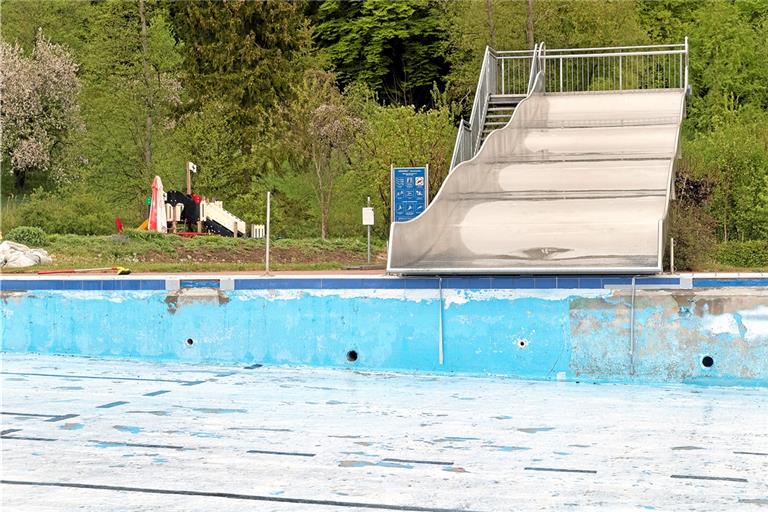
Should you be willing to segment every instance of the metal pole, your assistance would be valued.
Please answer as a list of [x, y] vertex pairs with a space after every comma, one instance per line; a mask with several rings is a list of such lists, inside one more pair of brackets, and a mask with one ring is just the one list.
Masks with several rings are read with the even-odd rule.
[[674, 274], [675, 270], [674, 259], [674, 239], [672, 236], [670, 239], [670, 273]]
[[635, 334], [634, 330], [635, 322], [635, 305], [636, 283], [636, 277], [632, 276], [632, 280], [630, 322], [630, 366], [629, 370], [630, 376], [634, 376], [635, 370], [634, 358], [635, 352]]
[[619, 57], [619, 91], [623, 90], [623, 59], [621, 55]]
[[191, 195], [192, 193], [191, 176], [191, 165], [190, 167], [191, 162], [187, 161], [186, 163], [186, 167], [187, 189], [187, 195]]
[[266, 240], [265, 266], [265, 273], [269, 275], [270, 253], [270, 218], [271, 210], [270, 212], [271, 200], [271, 192], [267, 192], [267, 202], [266, 225], [266, 230], [265, 234]]
[[[371, 228], [370, 224], [368, 225], [367, 226], [367, 262], [370, 266], [371, 262]], [[370, 209], [371, 202], [371, 199], [369, 195], [367, 198], [367, 205]]]
[[442, 282], [442, 278], [438, 275], [439, 285], [439, 305], [438, 328], [438, 361], [440, 365], [444, 365], [444, 353], [443, 326], [443, 303], [444, 305]]

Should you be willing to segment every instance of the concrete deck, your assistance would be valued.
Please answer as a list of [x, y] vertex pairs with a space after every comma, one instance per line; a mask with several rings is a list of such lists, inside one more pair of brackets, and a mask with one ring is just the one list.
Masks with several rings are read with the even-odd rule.
[[86, 510], [273, 511], [324, 510], [495, 510], [632, 509], [699, 510], [765, 509], [768, 505], [768, 393], [765, 389], [670, 387], [533, 382], [492, 378], [394, 374], [296, 368], [197, 366], [2, 354], [2, 509], [12, 511]]

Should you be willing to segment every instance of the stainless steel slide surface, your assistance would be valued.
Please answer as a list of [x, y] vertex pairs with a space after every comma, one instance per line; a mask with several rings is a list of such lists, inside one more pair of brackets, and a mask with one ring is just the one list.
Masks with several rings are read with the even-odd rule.
[[685, 108], [685, 89], [641, 90], [609, 92], [543, 93], [539, 74], [533, 93], [520, 103], [508, 125], [491, 133], [476, 155], [453, 170], [426, 211], [413, 221], [392, 224], [387, 271], [406, 274], [619, 273], [653, 273], [661, 271], [667, 212], [672, 189], [680, 128]]

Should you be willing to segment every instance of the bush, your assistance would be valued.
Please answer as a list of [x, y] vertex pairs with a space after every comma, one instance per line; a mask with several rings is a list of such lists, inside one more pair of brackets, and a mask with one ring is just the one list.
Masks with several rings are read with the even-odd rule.
[[768, 267], [768, 240], [753, 240], [751, 241], [733, 241], [721, 243], [715, 250], [715, 260], [719, 263], [736, 267], [745, 268], [749, 268]]
[[[62, 190], [54, 194], [40, 189], [31, 194], [18, 204], [18, 216], [20, 224], [38, 227], [49, 233], [92, 235], [102, 235], [114, 233], [116, 230], [114, 221], [117, 214], [115, 205], [101, 197], [96, 193], [86, 191], [82, 189]], [[124, 217], [124, 222], [129, 223]]]
[[37, 227], [23, 226], [19, 226], [10, 230], [5, 237], [5, 239], [11, 241], [23, 244], [32, 247], [39, 247], [47, 244], [47, 239], [45, 231]]
[[[701, 208], [690, 204], [684, 204], [680, 201], [674, 201], [671, 206], [669, 214], [669, 229], [668, 236], [674, 238], [675, 244], [674, 252], [675, 260], [675, 270], [680, 271], [691, 271], [706, 268], [711, 261], [711, 253], [716, 244], [716, 240], [713, 234], [715, 221]], [[667, 252], [663, 260], [665, 267], [669, 264], [669, 244], [667, 244]]]

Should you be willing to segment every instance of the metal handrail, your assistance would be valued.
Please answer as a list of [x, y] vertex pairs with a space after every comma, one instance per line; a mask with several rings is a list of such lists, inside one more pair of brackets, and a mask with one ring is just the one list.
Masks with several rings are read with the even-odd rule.
[[[608, 47], [546, 49], [544, 42], [536, 44], [532, 50], [497, 50], [486, 46], [468, 126], [463, 119], [458, 130], [451, 166], [451, 170], [462, 161], [472, 157], [479, 149], [484, 124], [491, 95], [499, 94], [524, 96], [530, 93], [537, 75], [543, 72], [544, 91], [553, 92], [616, 91], [644, 89], [661, 89], [678, 88], [690, 92], [688, 69], [688, 37], [683, 43]], [[526, 88], [524, 79], [525, 69], [521, 69], [524, 59], [531, 59]]]
[[665, 48], [680, 48], [685, 46], [685, 43], [676, 43], [672, 44], [650, 45], [617, 46], [615, 47], [602, 47], [580, 48], [564, 48], [550, 49], [549, 51], [553, 53], [563, 52], [586, 51], [616, 50], [635, 49], [639, 50], [642, 49]]
[[457, 165], [463, 161], [467, 160], [473, 156], [470, 124], [462, 118], [460, 121], [451, 162], [449, 172], [453, 170]]
[[486, 45], [483, 61], [476, 91], [469, 123], [472, 137], [472, 148], [474, 153], [477, 149], [482, 132], [482, 125], [484, 122], [487, 109], [488, 97], [490, 95], [489, 86], [489, 79], [491, 59], [495, 59], [491, 52], [491, 48]]

